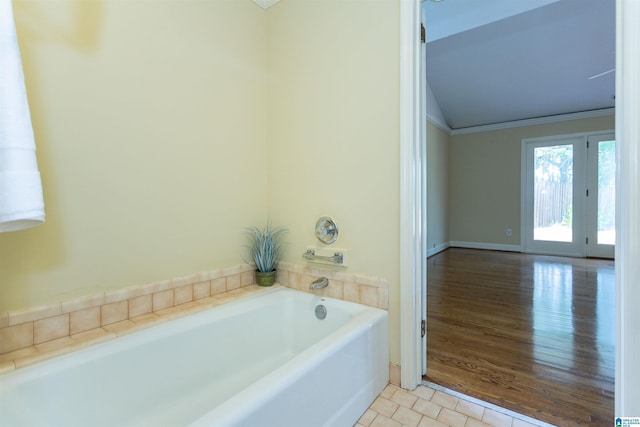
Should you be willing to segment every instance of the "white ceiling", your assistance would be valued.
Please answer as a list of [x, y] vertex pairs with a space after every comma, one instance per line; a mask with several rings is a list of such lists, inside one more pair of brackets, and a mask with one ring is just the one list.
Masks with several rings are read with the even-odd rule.
[[615, 76], [613, 72], [592, 79], [588, 78], [615, 68], [615, 0], [444, 0], [440, 1], [426, 0], [423, 4], [427, 37], [427, 78], [447, 125], [453, 129], [610, 108], [614, 106]]

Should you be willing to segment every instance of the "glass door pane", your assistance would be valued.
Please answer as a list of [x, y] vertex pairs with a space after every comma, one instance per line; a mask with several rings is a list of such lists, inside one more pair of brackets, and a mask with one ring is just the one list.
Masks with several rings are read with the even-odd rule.
[[533, 238], [538, 241], [573, 242], [573, 173], [574, 167], [573, 144], [534, 147], [534, 193]]
[[597, 244], [615, 245], [615, 174], [616, 170], [615, 157], [615, 141], [611, 140], [607, 141], [600, 141], [598, 144], [598, 185]]
[[601, 134], [588, 136], [587, 189], [587, 221], [586, 225], [587, 247], [587, 257], [613, 258], [614, 254], [616, 234], [615, 229], [615, 213], [616, 205], [615, 186], [616, 164], [616, 147], [614, 134]]

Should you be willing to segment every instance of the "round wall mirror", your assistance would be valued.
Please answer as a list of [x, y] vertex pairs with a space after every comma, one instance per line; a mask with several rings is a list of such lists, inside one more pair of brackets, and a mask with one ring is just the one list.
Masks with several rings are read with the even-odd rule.
[[322, 217], [317, 221], [315, 229], [316, 237], [322, 242], [326, 244], [330, 244], [336, 241], [338, 237], [338, 228], [336, 222], [331, 218], [326, 216]]

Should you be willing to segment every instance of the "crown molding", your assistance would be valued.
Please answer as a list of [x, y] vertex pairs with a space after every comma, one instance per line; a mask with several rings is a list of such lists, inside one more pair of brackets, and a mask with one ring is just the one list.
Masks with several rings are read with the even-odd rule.
[[563, 121], [574, 120], [606, 116], [615, 114], [615, 108], [608, 108], [604, 109], [594, 110], [589, 111], [574, 113], [550, 116], [521, 120], [507, 122], [494, 124], [461, 128], [452, 130], [451, 135], [459, 135], [478, 132], [489, 131], [512, 128], [526, 126], [545, 124]]
[[272, 6], [280, 0], [253, 0], [254, 2], [255, 3], [264, 9], [267, 9]]
[[433, 115], [428, 113], [426, 116], [428, 122], [429, 122], [441, 130], [449, 135], [453, 132], [451, 128], [445, 123]]

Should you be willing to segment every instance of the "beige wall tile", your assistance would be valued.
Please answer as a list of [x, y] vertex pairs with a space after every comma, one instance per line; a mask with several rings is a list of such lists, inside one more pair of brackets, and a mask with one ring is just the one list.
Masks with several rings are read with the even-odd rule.
[[144, 290], [144, 294], [151, 294], [173, 289], [172, 283], [170, 279], [166, 280], [162, 280], [147, 284], [143, 286]]
[[33, 345], [25, 348], [0, 355], [0, 363], [17, 359], [25, 357], [29, 357], [34, 355], [38, 353], [37, 349]]
[[225, 277], [221, 277], [216, 279], [211, 280], [211, 290], [210, 294], [213, 295], [211, 296], [220, 294], [226, 291], [226, 279]]
[[221, 273], [222, 275], [227, 277], [235, 275], [239, 275], [243, 270], [244, 266], [240, 265], [236, 266], [234, 266], [223, 268], [221, 269]]
[[98, 307], [105, 304], [105, 296], [104, 292], [94, 295], [86, 296], [67, 301], [62, 301], [62, 313], [69, 313], [75, 311], [83, 310], [89, 308]]
[[108, 332], [104, 329], [100, 328], [92, 329], [87, 331], [78, 333], [71, 336], [73, 343], [74, 347], [78, 348], [82, 348], [92, 344], [105, 341], [111, 339], [115, 338], [115, 334]]
[[55, 304], [46, 305], [8, 313], [9, 319], [9, 326], [11, 326], [33, 321], [40, 320], [56, 316], [57, 315], [62, 314], [61, 303], [53, 303]]
[[354, 283], [344, 282], [343, 295], [344, 300], [358, 303], [360, 298], [359, 286]]
[[372, 307], [378, 307], [378, 288], [376, 287], [361, 285], [359, 288], [359, 303]]
[[137, 324], [130, 320], [125, 320], [119, 322], [113, 323], [104, 327], [108, 332], [116, 334], [117, 336], [121, 336], [131, 332], [139, 328]]
[[288, 285], [289, 279], [288, 280], [289, 272], [283, 269], [278, 268], [276, 272], [276, 282], [279, 283], [284, 286], [290, 286]]
[[181, 304], [181, 305], [177, 307], [182, 311], [183, 315], [189, 315], [203, 310], [203, 306], [197, 301], [192, 301], [187, 303]]
[[254, 271], [256, 270], [255, 265], [254, 263], [248, 264], [247, 263], [240, 265], [241, 271], [241, 272]]
[[206, 271], [202, 272], [199, 272], [192, 275], [193, 276], [193, 280], [192, 284], [194, 284], [203, 282], [207, 282], [211, 279], [210, 277], [210, 273], [212, 272]]
[[339, 299], [343, 299], [343, 290], [344, 286], [342, 281], [338, 280], [330, 280], [329, 287], [328, 285], [327, 292], [327, 296], [333, 298]]
[[146, 290], [143, 286], [134, 286], [116, 290], [105, 292], [105, 304], [121, 301], [140, 296], [145, 294]]
[[384, 288], [378, 288], [378, 308], [388, 310], [389, 301], [388, 294], [388, 289]]
[[8, 360], [6, 361], [0, 362], [0, 375], [10, 372], [14, 371], [15, 369], [15, 365], [13, 361], [14, 360]]
[[33, 331], [34, 333], [33, 321], [0, 329], [0, 354], [6, 353], [32, 346], [34, 342], [34, 338]]
[[208, 280], [193, 284], [193, 299], [196, 300], [208, 297], [210, 296], [211, 288], [211, 282]]
[[333, 276], [334, 279], [339, 280], [350, 283], [355, 283], [355, 279], [354, 274], [345, 272], [334, 272]]
[[[321, 277], [323, 276], [313, 276], [308, 274], [304, 274], [300, 276], [300, 281], [299, 285], [301, 290], [306, 292], [310, 292], [309, 288], [312, 282]], [[321, 291], [326, 292], [326, 288]]]
[[168, 308], [174, 306], [174, 293], [172, 289], [164, 291], [158, 292], [153, 294], [152, 299], [152, 307], [154, 312]]
[[[241, 288], [248, 294], [257, 293], [263, 291], [264, 289], [265, 288], [255, 284]], [[274, 284], [274, 288], [275, 287], [281, 286], [278, 284]]]
[[156, 311], [155, 313], [165, 321], [174, 319], [185, 316], [184, 315], [184, 313], [180, 306], [172, 306], [174, 307], [169, 307], [162, 310]]
[[255, 272], [252, 270], [248, 271], [245, 271], [240, 274], [240, 286], [242, 287], [250, 285], [255, 283]]
[[301, 276], [301, 274], [296, 272], [290, 272], [289, 275], [289, 283], [288, 287], [292, 288], [290, 289], [295, 289], [300, 290]]
[[375, 287], [386, 287], [386, 279], [381, 278], [373, 276], [359, 274], [355, 274], [354, 279], [355, 283], [362, 285], [370, 286]]
[[151, 313], [153, 308], [152, 303], [152, 295], [141, 295], [143, 296], [136, 297], [129, 299], [129, 318], [134, 318], [146, 314]]
[[86, 309], [75, 311], [69, 313], [70, 318], [69, 327], [69, 334], [72, 335], [92, 329], [99, 328], [101, 324], [101, 307], [92, 307]]
[[34, 344], [39, 344], [69, 335], [69, 313], [40, 320], [34, 322]]
[[52, 356], [67, 353], [72, 350], [72, 345], [73, 341], [71, 337], [67, 335], [63, 337], [52, 340], [46, 342], [41, 344], [35, 345], [35, 348], [41, 353], [46, 353]]
[[226, 290], [228, 291], [236, 289], [240, 287], [241, 281], [241, 273], [238, 273], [227, 276], [227, 281]]
[[207, 274], [202, 276], [202, 281], [208, 280], [209, 281], [225, 276], [221, 273], [223, 273], [221, 269], [211, 271], [207, 272]]
[[73, 341], [73, 346], [74, 350], [85, 348], [92, 345], [112, 339], [116, 337], [116, 335], [105, 330], [101, 328], [97, 328], [76, 334], [71, 337]]
[[32, 356], [26, 357], [19, 359], [15, 359], [14, 362], [17, 369], [32, 365], [46, 360], [52, 357], [46, 353], [42, 353], [38, 352]]
[[245, 288], [240, 287], [242, 288], [237, 288], [227, 292], [225, 295], [235, 299], [241, 298], [241, 297], [246, 295], [251, 292], [245, 287]]
[[198, 305], [199, 305], [204, 309], [208, 309], [221, 305], [222, 303], [218, 297], [219, 296], [212, 296], [210, 297], [201, 299], [197, 301]]
[[214, 296], [213, 298], [217, 300], [220, 303], [226, 303], [232, 301], [236, 299], [234, 296], [227, 292], [226, 292]]
[[155, 325], [163, 322], [164, 320], [159, 316], [155, 313], [151, 313], [143, 315], [130, 319], [137, 324], [142, 327], [147, 327]]
[[193, 284], [193, 283], [198, 280], [193, 280], [196, 279], [193, 275], [189, 275], [185, 276], [177, 277], [171, 279], [171, 284], [172, 288], [177, 288]]
[[178, 305], [186, 303], [193, 301], [193, 285], [189, 285], [185, 286], [182, 286], [174, 289], [174, 305]]
[[103, 305], [101, 308], [101, 325], [106, 325], [122, 321], [128, 319], [128, 300], [121, 301]]
[[9, 326], [9, 320], [8, 313], [4, 312], [3, 312], [1, 313], [0, 314], [0, 328], [4, 328], [8, 326]]

